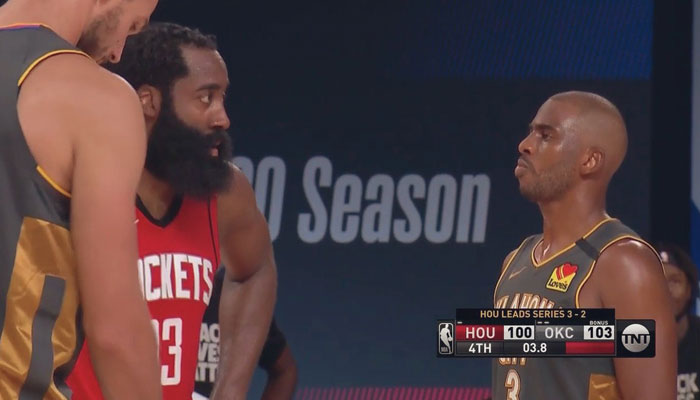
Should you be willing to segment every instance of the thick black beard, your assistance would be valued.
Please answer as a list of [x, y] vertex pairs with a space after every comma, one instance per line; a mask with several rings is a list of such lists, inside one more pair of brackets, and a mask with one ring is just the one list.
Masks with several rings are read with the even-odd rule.
[[[230, 137], [226, 131], [218, 130], [211, 133], [203, 133], [189, 126], [176, 116], [171, 101], [164, 96], [162, 108], [158, 119], [154, 125], [149, 139], [145, 166], [147, 170], [157, 178], [166, 182], [174, 189], [175, 193], [201, 199], [205, 199], [228, 188], [232, 175], [232, 170], [228, 162], [232, 157], [232, 145]], [[214, 157], [209, 153], [217, 142], [218, 157]]]

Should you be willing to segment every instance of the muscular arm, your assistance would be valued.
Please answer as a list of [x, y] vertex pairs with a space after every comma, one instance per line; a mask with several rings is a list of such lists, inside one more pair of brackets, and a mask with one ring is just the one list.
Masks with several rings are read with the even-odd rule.
[[267, 370], [268, 378], [261, 400], [290, 400], [293, 396], [297, 381], [297, 368], [290, 350], [288, 346], [285, 346], [282, 352], [271, 368]]
[[656, 356], [652, 358], [614, 358], [615, 373], [622, 397], [626, 399], [675, 400], [676, 394], [677, 344], [671, 302], [661, 264], [655, 254], [646, 246], [636, 241], [625, 240], [611, 246], [602, 253], [596, 265], [594, 273], [599, 278], [592, 282], [601, 302], [600, 307], [615, 308], [617, 319], [654, 319], [656, 323]]
[[219, 317], [221, 333], [219, 369], [212, 399], [245, 399], [253, 372], [257, 364], [270, 324], [276, 296], [277, 275], [270, 238], [265, 219], [257, 207], [253, 191], [242, 172], [235, 167], [232, 189], [218, 197], [218, 218], [222, 260], [226, 268], [220, 302]]
[[137, 273], [137, 248], [134, 209], [135, 190], [142, 170], [145, 153], [145, 127], [139, 104], [135, 94], [121, 82], [108, 84], [118, 86], [112, 91], [103, 91], [102, 99], [90, 96], [84, 100], [101, 104], [100, 110], [94, 109], [85, 114], [80, 127], [84, 133], [77, 140], [73, 178], [72, 221], [73, 241], [79, 265], [79, 281], [83, 307], [84, 325], [97, 378], [106, 399], [155, 399], [161, 396], [158, 361], [154, 334], [146, 304], [143, 299]]
[[145, 156], [145, 125], [137, 97], [128, 84], [98, 67], [89, 59], [75, 55], [60, 55], [49, 59], [38, 66], [23, 85], [19, 111], [30, 144], [39, 164], [65, 188], [71, 191], [71, 234], [77, 265], [77, 276], [85, 333], [91, 351], [94, 368], [106, 399], [159, 399], [161, 395], [155, 338], [145, 302], [141, 294], [137, 272], [137, 248], [134, 209], [135, 192]]

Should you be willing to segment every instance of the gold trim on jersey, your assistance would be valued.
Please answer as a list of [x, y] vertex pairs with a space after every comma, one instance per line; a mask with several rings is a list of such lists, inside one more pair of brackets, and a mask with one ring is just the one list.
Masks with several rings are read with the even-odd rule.
[[621, 399], [620, 393], [618, 392], [617, 383], [615, 376], [600, 374], [591, 374], [589, 378], [588, 395], [588, 400], [617, 400]]
[[527, 238], [525, 238], [518, 247], [513, 253], [511, 257], [507, 262], [505, 266], [502, 270], [494, 290], [493, 299], [494, 297], [494, 308], [496, 304], [496, 296], [498, 288], [502, 280], [503, 276], [505, 276], [506, 270], [508, 269], [512, 262], [520, 252], [520, 251], [523, 246], [527, 241]]
[[[70, 233], [67, 229], [46, 221], [25, 217], [23, 221], [17, 243], [14, 265], [2, 267], [12, 269], [6, 300], [6, 312], [3, 329], [0, 338], [0, 398], [4, 399], [17, 398], [29, 373], [33, 352], [53, 352], [51, 372], [71, 361], [76, 347], [77, 333], [76, 319], [79, 302], [75, 262]], [[41, 332], [50, 335], [51, 348], [33, 349], [33, 325], [42, 297], [45, 282], [49, 275], [66, 282], [58, 314], [53, 316], [41, 315], [41, 318], [55, 318], [52, 332]], [[49, 382], [47, 391], [42, 398], [46, 400], [66, 400], [53, 381], [53, 373], [45, 378]]]
[[[532, 263], [536, 269], [546, 264], [551, 261], [558, 256], [569, 250], [575, 246], [576, 242], [571, 243], [571, 244], [555, 253], [539, 263], [535, 261], [535, 257], [534, 254], [535, 250], [540, 244], [544, 240], [541, 238], [533, 247], [530, 254]], [[602, 220], [586, 233], [581, 237], [584, 239], [586, 238], [596, 231], [599, 227], [605, 223], [616, 220], [618, 219], [609, 217]]]
[[[612, 245], [620, 241], [625, 239], [629, 239], [637, 241], [643, 244], [653, 251], [660, 263], [662, 268], [662, 274], [664, 271], [663, 262], [655, 249], [647, 242], [637, 236], [632, 235], [628, 234], [624, 234], [615, 238], [611, 240], [600, 250], [599, 254], [602, 254], [604, 250], [605, 250]], [[577, 288], [575, 295], [575, 307], [580, 309], [579, 296], [580, 292], [583, 287], [591, 275], [596, 265], [597, 260], [594, 260], [586, 275], [581, 282]]]
[[92, 59], [89, 55], [84, 52], [79, 50], [67, 49], [61, 49], [48, 52], [38, 58], [32, 62], [22, 74], [18, 80], [18, 87], [21, 86], [24, 81], [32, 70], [40, 63], [50, 57], [60, 54], [75, 54], [82, 55], [91, 59]]
[[46, 182], [57, 191], [61, 194], [68, 198], [71, 198], [71, 193], [68, 191], [64, 189], [49, 176], [41, 167], [42, 166], [37, 166], [36, 169], [37, 171]]
[[[89, 58], [91, 57], [80, 50], [62, 49], [48, 52], [39, 57], [35, 60], [27, 67], [18, 80], [18, 88], [22, 85], [24, 81], [34, 68], [40, 63], [50, 57], [61, 54], [76, 54], [83, 55]], [[38, 165], [36, 168], [39, 174], [56, 190], [61, 194], [69, 198], [71, 197], [70, 192], [59, 185]], [[19, 26], [24, 24], [15, 24], [10, 26]], [[39, 24], [39, 25], [44, 26], [50, 29], [48, 26]]]
[[[40, 63], [50, 57], [61, 54], [76, 54], [83, 55], [89, 58], [91, 57], [80, 50], [64, 49], [51, 51], [42, 55], [32, 62], [22, 74], [18, 80], [18, 88], [22, 85], [24, 81], [34, 68]], [[69, 198], [71, 197], [71, 193], [63, 188], [58, 184], [38, 165], [35, 170], [57, 191], [64, 196]], [[18, 26], [24, 24], [15, 24], [10, 26]], [[38, 24], [44, 26], [50, 29], [47, 25]]]
[[13, 23], [8, 25], [0, 26], [0, 30], [9, 29], [17, 27], [36, 27], [40, 26], [48, 29], [53, 30], [49, 25], [41, 23], [25, 23], [20, 22], [16, 23]]

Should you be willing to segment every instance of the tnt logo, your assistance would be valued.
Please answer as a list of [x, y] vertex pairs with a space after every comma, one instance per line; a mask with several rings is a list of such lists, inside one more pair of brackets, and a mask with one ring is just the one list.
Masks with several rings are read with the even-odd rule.
[[625, 328], [622, 333], [622, 342], [624, 347], [629, 351], [637, 353], [642, 351], [649, 346], [651, 336], [649, 331], [643, 325], [637, 324], [632, 324]]
[[441, 356], [450, 355], [454, 354], [454, 322], [444, 322], [440, 321], [438, 324], [438, 355]]
[[623, 357], [653, 357], [655, 353], [655, 321], [651, 320], [618, 320], [618, 332], [620, 332], [618, 338], [618, 356]]

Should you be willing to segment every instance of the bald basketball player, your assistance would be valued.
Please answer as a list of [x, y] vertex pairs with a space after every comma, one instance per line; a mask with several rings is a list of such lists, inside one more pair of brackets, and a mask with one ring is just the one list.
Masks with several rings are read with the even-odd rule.
[[[617, 108], [605, 98], [592, 93], [568, 92], [554, 95], [542, 105], [530, 125], [528, 135], [519, 145], [520, 156], [515, 171], [521, 194], [538, 205], [543, 219], [543, 233], [526, 238], [519, 247], [507, 256], [494, 295], [495, 308], [615, 308], [617, 319], [654, 319], [656, 323], [656, 356], [652, 358], [561, 358], [501, 358], [493, 362], [493, 399], [636, 399], [670, 400], [676, 398], [676, 340], [672, 307], [661, 263], [655, 251], [632, 230], [606, 213], [606, 194], [611, 178], [623, 161], [627, 147], [627, 135], [624, 121]], [[635, 201], [635, 193], [629, 193], [629, 201]]]
[[146, 307], [139, 288], [133, 202], [144, 160], [146, 142], [145, 125], [138, 97], [127, 83], [98, 66], [98, 62], [118, 61], [127, 35], [138, 32], [147, 22], [158, 0], [9, 0], [0, 10], [0, 217], [0, 399], [66, 399], [71, 397], [64, 380], [71, 367], [84, 331], [91, 346], [100, 384], [109, 399], [157, 399], [161, 398], [155, 340]]

